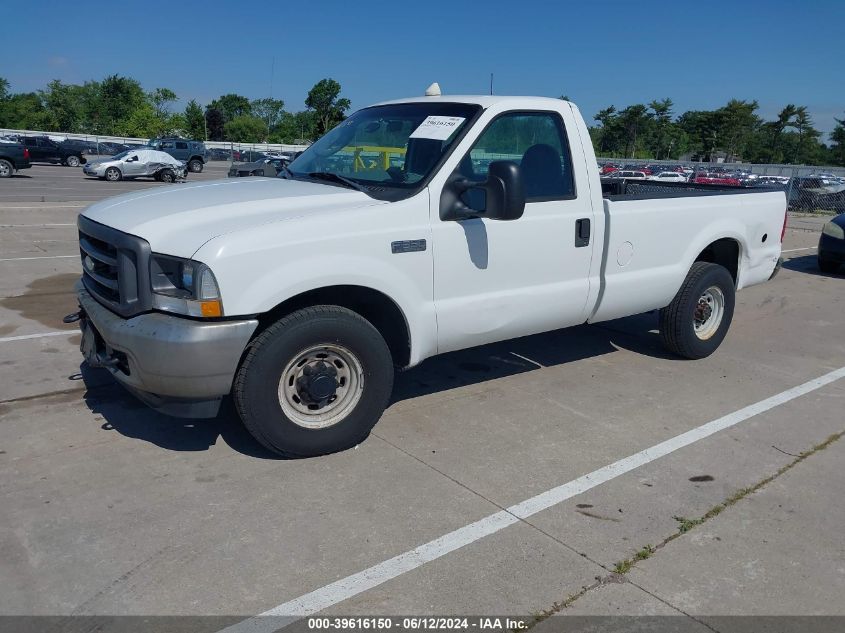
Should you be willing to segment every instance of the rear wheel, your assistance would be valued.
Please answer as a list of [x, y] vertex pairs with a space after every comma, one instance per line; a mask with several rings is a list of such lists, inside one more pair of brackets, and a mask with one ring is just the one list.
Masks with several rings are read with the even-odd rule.
[[188, 163], [188, 170], [194, 173], [198, 173], [202, 172], [203, 168], [203, 163], [200, 159], [191, 159]]
[[671, 351], [683, 357], [691, 359], [699, 359], [710, 355], [718, 348], [726, 335], [732, 320], [735, 302], [735, 292], [733, 278], [725, 268], [716, 264], [701, 262], [694, 262], [682, 286], [670, 305], [660, 311], [660, 335], [665, 346]]
[[0, 178], [10, 178], [14, 172], [14, 168], [11, 162], [4, 159], [0, 159]]
[[122, 173], [118, 168], [114, 167], [109, 167], [105, 172], [105, 180], [113, 182], [120, 181], [122, 177]]
[[78, 167], [80, 164], [80, 158], [74, 155], [72, 155], [65, 158], [65, 164], [70, 167]]
[[838, 262], [822, 259], [820, 256], [818, 259], [818, 265], [820, 270], [825, 273], [834, 273], [838, 272], [840, 265]]
[[247, 429], [260, 443], [273, 452], [288, 456], [314, 456], [351, 448], [365, 439], [387, 405], [393, 386], [393, 366], [391, 354], [381, 334], [363, 317], [347, 309], [336, 306], [316, 306], [297, 311], [272, 324], [253, 341], [235, 378], [233, 391], [236, 407]]

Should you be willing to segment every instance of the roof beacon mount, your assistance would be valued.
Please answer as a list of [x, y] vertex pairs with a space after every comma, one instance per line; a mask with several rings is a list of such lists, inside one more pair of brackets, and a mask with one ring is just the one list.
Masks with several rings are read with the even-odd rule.
[[441, 96], [441, 90], [439, 85], [436, 81], [427, 88], [425, 92], [425, 96]]

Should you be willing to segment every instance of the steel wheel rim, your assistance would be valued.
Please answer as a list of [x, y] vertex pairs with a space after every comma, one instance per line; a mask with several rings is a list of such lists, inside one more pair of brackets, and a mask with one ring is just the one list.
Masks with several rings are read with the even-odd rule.
[[[285, 416], [294, 423], [307, 429], [324, 429], [341, 422], [359, 403], [364, 389], [364, 374], [362, 365], [356, 355], [342, 345], [326, 343], [309, 347], [297, 354], [286, 366], [281, 376], [278, 388], [279, 403]], [[331, 395], [323, 399], [318, 399], [325, 394], [315, 387], [314, 382], [319, 379], [321, 383], [318, 387], [322, 388], [334, 380], [336, 387]]]
[[697, 337], [701, 340], [707, 340], [713, 336], [718, 330], [723, 318], [725, 310], [725, 300], [724, 293], [716, 286], [711, 286], [704, 291], [697, 302], [693, 317], [694, 330]]
[[6, 177], [7, 176], [11, 174], [11, 170], [9, 166], [4, 162], [0, 162], [0, 176]]
[[68, 165], [72, 167], [76, 167], [79, 165], [79, 161], [77, 157], [72, 156], [67, 159]]

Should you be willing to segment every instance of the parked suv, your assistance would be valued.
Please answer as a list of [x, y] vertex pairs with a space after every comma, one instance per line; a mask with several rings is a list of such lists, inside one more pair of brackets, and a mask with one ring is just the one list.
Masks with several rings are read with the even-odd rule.
[[31, 162], [39, 162], [60, 163], [72, 167], [77, 167], [86, 162], [82, 152], [79, 148], [74, 146], [56, 142], [45, 136], [41, 137], [23, 137], [20, 142], [29, 150]]
[[207, 151], [203, 142], [189, 140], [176, 137], [166, 137], [162, 138], [152, 139], [147, 143], [147, 147], [165, 152], [177, 159], [183, 161], [187, 164], [188, 171], [196, 173], [202, 172], [205, 163], [207, 159]]

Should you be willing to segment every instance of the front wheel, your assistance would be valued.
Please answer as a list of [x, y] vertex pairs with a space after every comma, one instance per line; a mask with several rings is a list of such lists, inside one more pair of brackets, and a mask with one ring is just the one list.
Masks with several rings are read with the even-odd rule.
[[382, 336], [370, 322], [348, 309], [336, 306], [315, 306], [294, 312], [271, 325], [252, 342], [235, 378], [233, 391], [236, 407], [247, 429], [264, 446], [277, 454], [300, 457], [321, 455], [353, 447], [365, 439], [387, 406], [392, 390], [394, 374], [391, 354]]
[[731, 323], [735, 304], [735, 291], [733, 278], [725, 268], [714, 263], [694, 262], [683, 284], [672, 302], [660, 311], [659, 326], [662, 341], [669, 350], [685, 358], [696, 359], [707, 357], [717, 349], [725, 337]]
[[65, 158], [65, 164], [70, 167], [79, 167], [80, 163], [79, 157], [72, 155]]
[[165, 169], [160, 172], [156, 174], [156, 178], [160, 181], [166, 183], [171, 183], [175, 182], [176, 178], [175, 172], [170, 169]]
[[105, 172], [105, 180], [112, 182], [120, 181], [122, 178], [122, 173], [118, 168], [114, 167], [109, 167]]

